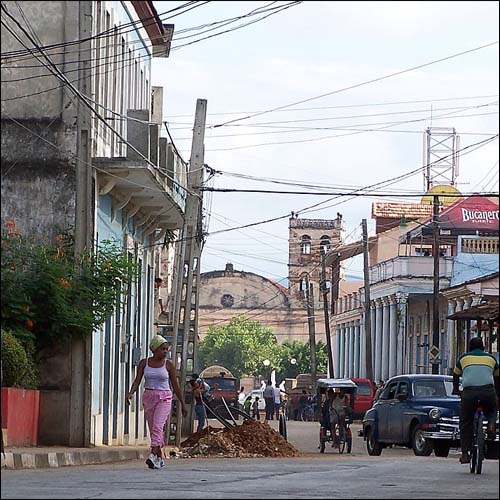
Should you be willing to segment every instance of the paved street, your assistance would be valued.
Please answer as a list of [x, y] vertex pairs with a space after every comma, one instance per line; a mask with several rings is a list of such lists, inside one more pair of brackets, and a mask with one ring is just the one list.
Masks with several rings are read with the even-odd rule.
[[290, 441], [300, 441], [304, 456], [297, 459], [182, 459], [168, 461], [166, 470], [158, 471], [148, 470], [143, 462], [135, 461], [109, 465], [47, 469], [2, 471], [2, 483], [1, 498], [135, 498], [149, 496], [156, 498], [333, 498], [462, 498], [498, 498], [498, 462], [486, 461], [482, 476], [470, 475], [467, 467], [458, 465], [456, 452], [447, 459], [415, 457], [411, 451], [398, 448], [384, 450], [381, 457], [368, 457], [361, 438], [355, 437], [354, 454], [342, 456], [330, 449], [322, 456], [316, 448], [317, 424], [290, 422]]

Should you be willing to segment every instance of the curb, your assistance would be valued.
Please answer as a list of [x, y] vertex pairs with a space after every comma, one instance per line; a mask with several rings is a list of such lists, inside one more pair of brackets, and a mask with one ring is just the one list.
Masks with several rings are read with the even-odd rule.
[[86, 450], [57, 452], [39, 452], [35, 451], [27, 453], [25, 452], [7, 452], [1, 454], [1, 469], [24, 469], [47, 468], [55, 468], [76, 465], [91, 465], [125, 461], [132, 460], [145, 459], [150, 452], [146, 449], [111, 450], [101, 449], [90, 449]]

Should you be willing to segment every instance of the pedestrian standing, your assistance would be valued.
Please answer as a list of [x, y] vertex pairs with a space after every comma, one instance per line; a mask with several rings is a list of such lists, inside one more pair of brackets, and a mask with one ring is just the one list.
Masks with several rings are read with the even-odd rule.
[[254, 401], [252, 405], [252, 417], [256, 420], [260, 420], [259, 403], [260, 398], [257, 396]]
[[169, 348], [169, 344], [165, 338], [157, 334], [151, 339], [149, 347], [153, 355], [140, 361], [135, 379], [127, 396], [129, 403], [138, 388], [144, 375], [145, 383], [143, 398], [144, 411], [151, 437], [151, 452], [146, 462], [150, 469], [160, 469], [165, 467], [162, 454], [162, 448], [164, 444], [164, 427], [171, 411], [172, 399], [172, 389], [180, 403], [183, 416], [187, 416], [187, 409], [177, 380], [176, 371], [172, 361], [166, 359]]
[[199, 384], [196, 377], [188, 382], [193, 388], [193, 396], [195, 403], [194, 409], [196, 417], [198, 424], [196, 432], [201, 432], [205, 425], [206, 418], [206, 414], [204, 405], [203, 400], [203, 395], [206, 390], [203, 380]]
[[282, 397], [281, 398], [282, 391], [276, 381], [274, 389], [273, 387], [274, 395], [274, 411], [276, 416], [276, 420], [279, 420], [279, 416], [280, 412]]
[[263, 395], [265, 402], [265, 409], [266, 413], [265, 420], [273, 420], [274, 406], [274, 391], [271, 380], [268, 380], [266, 387], [264, 390]]

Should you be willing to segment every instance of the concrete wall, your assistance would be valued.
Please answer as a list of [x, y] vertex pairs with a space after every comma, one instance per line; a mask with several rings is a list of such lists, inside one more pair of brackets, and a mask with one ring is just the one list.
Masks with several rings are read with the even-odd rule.
[[[2, 83], [1, 126], [2, 219], [13, 219], [23, 234], [44, 238], [51, 238], [60, 231], [74, 226], [75, 189], [74, 156], [76, 152], [76, 108], [53, 75], [22, 80], [28, 76], [48, 75], [48, 71], [33, 57], [7, 59], [1, 70]], [[43, 44], [59, 43], [66, 38], [73, 39], [78, 37], [78, 2], [66, 2], [62, 1], [46, 2], [27, 1], [19, 3], [37, 35]], [[1, 30], [2, 52], [24, 49], [5, 28]], [[52, 57], [55, 63], [62, 64], [71, 56], [62, 49], [56, 52], [63, 54]], [[15, 2], [6, 2], [8, 11], [17, 18], [21, 16]], [[66, 64], [65, 69], [71, 70], [75, 65]], [[42, 92], [53, 87], [58, 87], [50, 92]], [[14, 98], [34, 94], [30, 97]]]

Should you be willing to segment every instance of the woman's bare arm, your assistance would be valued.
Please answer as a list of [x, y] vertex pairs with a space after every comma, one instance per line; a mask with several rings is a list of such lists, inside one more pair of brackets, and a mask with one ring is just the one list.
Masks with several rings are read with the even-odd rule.
[[129, 392], [126, 399], [130, 400], [133, 396], [133, 395], [137, 390], [142, 380], [143, 374], [147, 359], [145, 358], [140, 361], [138, 367], [136, 376]]

